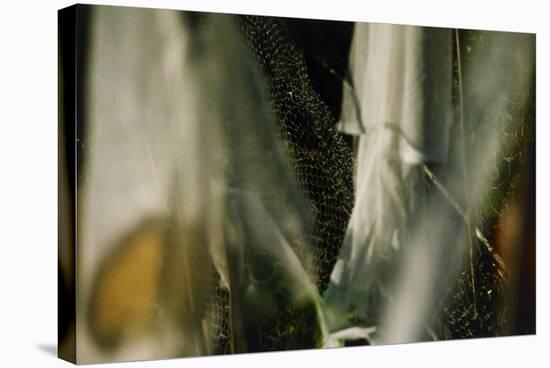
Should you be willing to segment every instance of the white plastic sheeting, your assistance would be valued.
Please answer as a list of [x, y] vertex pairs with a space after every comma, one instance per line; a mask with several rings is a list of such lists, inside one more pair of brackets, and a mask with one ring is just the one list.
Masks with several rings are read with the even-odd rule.
[[376, 323], [379, 311], [389, 296], [389, 281], [399, 266], [399, 248], [404, 245], [412, 219], [425, 201], [422, 184], [422, 174], [419, 164], [429, 161], [445, 162], [447, 157], [451, 111], [452, 59], [452, 31], [448, 29], [428, 28], [409, 26], [358, 23], [355, 27], [350, 56], [350, 71], [353, 89], [345, 89], [342, 112], [339, 127], [345, 133], [358, 135], [358, 147], [356, 167], [356, 200], [339, 259], [331, 276], [331, 284], [326, 294], [327, 304], [337, 306], [329, 315], [334, 328], [338, 328], [351, 314], [367, 323]]
[[[385, 148], [385, 154], [389, 154], [407, 163], [434, 162], [445, 162], [448, 154], [449, 130], [451, 122], [452, 46], [453, 41], [451, 29], [371, 23], [357, 23], [355, 26], [349, 61], [351, 83], [354, 89], [344, 89], [343, 106], [338, 128], [344, 133], [358, 135], [375, 133], [381, 130], [391, 131], [395, 138], [395, 145]], [[367, 156], [363, 152], [358, 158]], [[359, 168], [358, 175], [364, 170]]]

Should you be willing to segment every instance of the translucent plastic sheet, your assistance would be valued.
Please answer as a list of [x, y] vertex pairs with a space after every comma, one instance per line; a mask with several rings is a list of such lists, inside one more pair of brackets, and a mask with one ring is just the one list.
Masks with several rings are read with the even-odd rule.
[[[350, 54], [350, 77], [352, 88], [345, 89], [342, 111], [338, 129], [348, 134], [360, 135], [384, 129], [392, 131], [396, 136], [396, 143], [385, 152], [393, 154], [401, 160], [408, 163], [431, 162], [445, 162], [447, 158], [451, 117], [452, 72], [453, 68], [452, 48], [453, 42], [452, 29], [371, 23], [357, 23], [354, 29], [354, 34]], [[358, 157], [366, 157], [365, 152]], [[364, 170], [358, 169], [358, 175]]]
[[[85, 143], [87, 159], [82, 169], [83, 185], [79, 190], [82, 205], [78, 211], [81, 219], [79, 261], [79, 318], [86, 327], [78, 331], [80, 361], [143, 359], [234, 351], [247, 351], [320, 346], [323, 338], [316, 289], [310, 281], [311, 261], [306, 235], [310, 225], [309, 214], [300, 195], [266, 103], [261, 77], [237, 33], [233, 18], [228, 16], [184, 15], [179, 12], [100, 7], [94, 14], [90, 81], [89, 137]], [[230, 299], [224, 298], [221, 290], [229, 290]], [[290, 331], [277, 323], [295, 326]]]
[[388, 301], [390, 281], [399, 268], [400, 247], [407, 246], [409, 231], [426, 200], [426, 189], [422, 187], [422, 174], [419, 164], [427, 162], [445, 162], [447, 158], [452, 102], [452, 30], [398, 25], [358, 23], [355, 28], [350, 57], [350, 72], [353, 89], [346, 89], [339, 128], [347, 133], [357, 135], [356, 200], [339, 258], [331, 277], [331, 284], [326, 294], [327, 305], [337, 305], [336, 310], [328, 312], [331, 328], [337, 328], [351, 317], [369, 325], [377, 322], [380, 310]]

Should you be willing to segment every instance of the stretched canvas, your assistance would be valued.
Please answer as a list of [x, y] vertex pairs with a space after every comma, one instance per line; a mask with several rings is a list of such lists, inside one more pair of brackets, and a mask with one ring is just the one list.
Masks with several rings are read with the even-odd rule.
[[535, 34], [444, 28], [423, 26], [285, 18], [76, 4], [59, 12], [59, 356], [76, 364], [241, 353], [421, 342], [535, 333]]

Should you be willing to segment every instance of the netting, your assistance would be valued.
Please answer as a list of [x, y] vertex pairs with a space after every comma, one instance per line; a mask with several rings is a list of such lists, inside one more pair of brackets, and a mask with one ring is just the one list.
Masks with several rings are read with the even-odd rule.
[[[463, 205], [463, 210], [473, 203], [477, 204], [469, 215], [466, 210], [457, 216], [457, 226], [463, 226], [470, 221], [470, 235], [473, 247], [459, 264], [459, 272], [455, 279], [450, 281], [446, 296], [439, 305], [440, 314], [431, 320], [439, 337], [444, 339], [498, 336], [514, 331], [511, 310], [514, 301], [513, 290], [517, 275], [510, 271], [511, 260], [503, 261], [502, 256], [505, 252], [501, 233], [508, 231], [501, 221], [506, 208], [512, 205], [519, 193], [529, 186], [534, 192], [534, 150], [535, 120], [533, 70], [533, 40], [530, 35], [499, 32], [456, 30], [455, 52], [454, 91], [456, 123], [452, 127], [451, 137], [464, 136], [464, 147], [457, 138], [451, 140], [451, 162], [466, 161], [465, 172], [458, 178], [464, 185], [451, 185], [451, 197], [444, 197], [444, 201], [450, 205], [456, 200]], [[522, 213], [527, 223], [533, 220], [528, 208], [533, 204], [525, 195]], [[526, 239], [519, 240], [516, 246], [526, 250], [533, 246]], [[534, 319], [528, 322], [522, 333], [535, 330]], [[439, 177], [444, 178], [452, 168], [437, 168]], [[484, 169], [478, 168], [483, 158], [491, 166]], [[463, 114], [464, 133], [460, 132], [460, 114]], [[458, 242], [456, 247], [468, 247], [467, 242]], [[428, 182], [433, 185], [434, 176], [428, 176]], [[518, 225], [523, 220], [516, 218]]]
[[353, 204], [353, 179], [351, 150], [335, 129], [335, 121], [326, 105], [315, 91], [309, 77], [304, 56], [304, 51], [297, 46], [290, 33], [284, 19], [270, 17], [248, 16], [238, 16], [242, 32], [264, 73], [269, 90], [269, 101], [275, 115], [277, 124], [290, 154], [291, 164], [295, 171], [302, 190], [308, 200], [314, 215], [314, 228], [313, 233], [314, 259], [317, 264], [316, 283], [320, 291], [324, 290], [342, 242]]

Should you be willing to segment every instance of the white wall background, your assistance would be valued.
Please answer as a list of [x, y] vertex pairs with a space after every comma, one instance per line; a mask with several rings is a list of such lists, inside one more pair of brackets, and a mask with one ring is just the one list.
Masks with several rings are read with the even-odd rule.
[[[20, 1], [0, 2], [0, 250], [0, 367], [59, 367], [69, 365], [55, 358], [57, 327], [57, 66], [57, 9], [70, 5], [69, 1]], [[549, 240], [549, 191], [549, 176], [545, 157], [549, 157], [548, 92], [549, 39], [548, 16], [544, 1], [528, 0], [510, 2], [498, 1], [379, 0], [375, 1], [339, 0], [329, 2], [286, 0], [204, 0], [92, 1], [88, 3], [245, 13], [331, 19], [372, 21], [409, 24], [537, 32], [537, 200], [538, 204], [537, 269], [537, 336], [417, 344], [371, 348], [363, 347], [331, 350], [260, 354], [129, 363], [127, 367], [209, 367], [213, 365], [232, 367], [279, 367], [300, 366], [341, 367], [358, 364], [371, 367], [390, 367], [400, 365], [430, 367], [451, 367], [492, 366], [507, 367], [530, 366], [549, 366], [550, 329], [548, 313], [548, 270], [543, 269], [550, 260], [546, 246]]]

